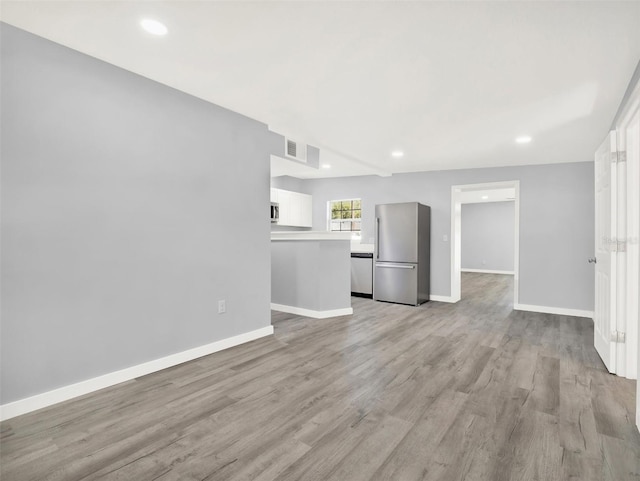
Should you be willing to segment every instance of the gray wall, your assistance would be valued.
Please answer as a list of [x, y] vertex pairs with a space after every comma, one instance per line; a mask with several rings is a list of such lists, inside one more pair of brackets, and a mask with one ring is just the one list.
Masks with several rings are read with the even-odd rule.
[[303, 241], [271, 241], [271, 299], [272, 303], [320, 311], [351, 308], [350, 287], [350, 245], [349, 241], [305, 240]]
[[514, 201], [507, 201], [503, 202], [473, 203], [462, 205], [461, 214], [461, 268], [466, 269], [474, 269], [508, 271], [514, 271], [514, 224], [515, 218]]
[[[1, 23], [2, 181], [2, 277], [1, 402], [5, 403], [270, 325], [270, 225], [266, 208], [269, 201], [269, 157], [275, 142], [266, 125]], [[227, 314], [217, 315], [217, 300], [226, 298]]]
[[271, 177], [271, 187], [286, 190], [302, 193], [309, 193], [305, 190], [307, 189], [307, 185], [304, 180], [289, 176], [280, 176], [276, 177]]
[[362, 198], [363, 233], [362, 242], [368, 243], [374, 235], [374, 204], [398, 202], [416, 201], [432, 206], [431, 279], [431, 294], [450, 296], [450, 240], [443, 241], [443, 235], [450, 236], [451, 185], [455, 185], [514, 180], [520, 180], [520, 304], [593, 310], [594, 274], [592, 265], [585, 261], [594, 251], [594, 180], [593, 161], [561, 164], [396, 174], [390, 177], [370, 176], [309, 180], [307, 191], [313, 195], [314, 230], [326, 230], [326, 202], [333, 199]]

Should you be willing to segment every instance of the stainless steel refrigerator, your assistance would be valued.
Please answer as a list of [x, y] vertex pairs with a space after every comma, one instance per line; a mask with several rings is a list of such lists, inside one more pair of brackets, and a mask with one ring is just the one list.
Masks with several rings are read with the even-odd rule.
[[374, 259], [374, 283], [373, 296], [374, 300], [413, 305], [418, 305], [429, 300], [430, 284], [430, 207], [416, 202], [376, 205], [375, 210], [376, 231]]

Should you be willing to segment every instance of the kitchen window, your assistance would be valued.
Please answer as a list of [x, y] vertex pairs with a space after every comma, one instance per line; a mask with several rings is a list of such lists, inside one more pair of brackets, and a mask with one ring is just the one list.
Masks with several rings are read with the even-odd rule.
[[361, 226], [361, 199], [350, 199], [348, 200], [338, 200], [329, 202], [329, 230], [340, 232], [352, 232], [356, 236], [360, 236]]

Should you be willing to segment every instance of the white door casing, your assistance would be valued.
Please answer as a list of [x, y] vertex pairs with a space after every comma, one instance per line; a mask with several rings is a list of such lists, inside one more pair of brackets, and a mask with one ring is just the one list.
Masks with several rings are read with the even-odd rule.
[[616, 170], [613, 160], [616, 155], [616, 133], [611, 131], [595, 155], [595, 296], [594, 325], [594, 346], [610, 373], [616, 373], [617, 343], [612, 339], [611, 334], [616, 332], [616, 276], [617, 262], [616, 255], [612, 248], [615, 242], [617, 213]]
[[[618, 176], [621, 172], [625, 175], [621, 180], [625, 185], [624, 199], [626, 208], [622, 218], [619, 214], [618, 227], [624, 227], [624, 233], [619, 228], [618, 239], [622, 241], [623, 248], [619, 253], [619, 264], [623, 263], [623, 269], [619, 274], [623, 276], [621, 290], [623, 290], [621, 302], [624, 310], [623, 315], [618, 318], [618, 330], [626, 333], [624, 345], [619, 346], [618, 363], [625, 368], [619, 370], [619, 374], [631, 379], [638, 379], [638, 340], [639, 303], [637, 292], [640, 281], [640, 256], [639, 249], [640, 223], [640, 106], [636, 104], [636, 108], [623, 118], [617, 128], [618, 156]], [[619, 323], [622, 316], [623, 324]]]
[[[626, 213], [625, 217], [619, 217], [619, 223], [625, 223], [626, 235], [624, 239], [625, 277], [621, 279], [622, 286], [618, 288], [625, 291], [626, 302], [624, 306], [625, 326], [625, 343], [618, 346], [623, 349], [623, 355], [617, 355], [625, 365], [625, 374], [627, 378], [637, 379], [640, 372], [640, 356], [638, 352], [640, 345], [640, 311], [638, 303], [640, 296], [640, 145], [640, 78], [632, 89], [625, 95], [626, 99], [621, 105], [615, 124], [619, 151], [618, 168], [626, 173], [625, 183], [626, 191], [625, 201]], [[640, 381], [636, 389], [636, 425], [640, 430]]]
[[614, 330], [617, 338], [616, 349], [615, 374], [623, 377], [627, 377], [626, 350], [626, 345], [621, 337], [627, 330], [626, 320], [627, 310], [627, 293], [626, 289], [627, 273], [626, 257], [627, 219], [627, 187], [626, 162], [623, 152], [621, 155], [620, 136], [616, 130], [616, 151], [612, 156], [612, 169], [615, 173], [616, 183], [616, 192], [617, 204], [615, 209], [616, 219], [615, 225], [616, 229], [614, 234], [612, 246], [614, 254], [612, 261], [616, 261], [616, 280], [614, 292], [616, 305]]
[[451, 243], [450, 250], [450, 296], [446, 302], [458, 302], [461, 298], [461, 243], [462, 225], [461, 220], [462, 192], [485, 191], [495, 189], [513, 188], [515, 197], [514, 204], [514, 286], [513, 306], [519, 306], [519, 255], [520, 183], [519, 179], [511, 181], [499, 181], [487, 183], [456, 185], [451, 186], [451, 232], [450, 239]]

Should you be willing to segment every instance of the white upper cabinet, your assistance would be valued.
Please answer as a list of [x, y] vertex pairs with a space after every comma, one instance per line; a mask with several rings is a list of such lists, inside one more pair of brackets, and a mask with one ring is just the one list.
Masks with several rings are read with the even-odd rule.
[[277, 189], [277, 193], [279, 208], [279, 219], [277, 223], [279, 225], [291, 226], [295, 225], [294, 220], [292, 213], [291, 202], [292, 201], [291, 196], [292, 192], [287, 191], [283, 190]]
[[312, 227], [312, 196], [307, 194], [271, 188], [271, 202], [277, 202], [279, 205], [279, 220], [277, 225], [297, 227]]
[[300, 213], [300, 225], [304, 227], [312, 227], [312, 196], [305, 194], [300, 194], [301, 198], [300, 199], [301, 206]]

